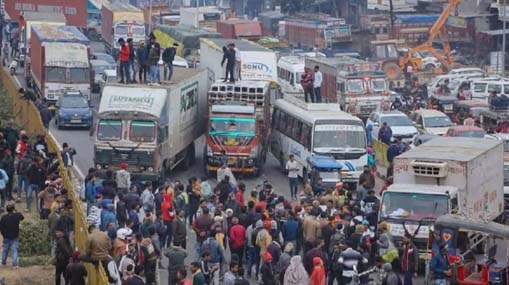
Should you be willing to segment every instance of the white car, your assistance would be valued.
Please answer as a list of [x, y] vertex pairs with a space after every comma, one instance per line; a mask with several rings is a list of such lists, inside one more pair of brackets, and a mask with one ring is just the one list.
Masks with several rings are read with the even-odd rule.
[[378, 133], [381, 126], [386, 122], [392, 131], [392, 136], [391, 140], [398, 139], [404, 142], [411, 142], [414, 136], [415, 136], [419, 133], [418, 130], [404, 113], [399, 111], [391, 111], [389, 112], [375, 112], [371, 114], [368, 118], [366, 122], [367, 127], [370, 123], [373, 127], [372, 135], [374, 140], [378, 140]]
[[437, 135], [441, 136], [445, 134], [452, 125], [450, 118], [445, 114], [437, 110], [429, 109], [420, 109], [415, 111], [410, 114], [410, 120], [412, 120], [416, 128], [421, 132], [426, 134]]
[[472, 68], [468, 67], [470, 68], [459, 68], [453, 69], [449, 71], [448, 75], [452, 75], [469, 76], [486, 76], [487, 74], [485, 71], [479, 68]]
[[102, 94], [102, 91], [105, 85], [106, 85], [109, 83], [116, 82], [117, 80], [117, 73], [116, 69], [108, 69], [104, 71], [101, 78], [101, 79], [99, 83], [100, 87], [100, 93], [98, 94]]

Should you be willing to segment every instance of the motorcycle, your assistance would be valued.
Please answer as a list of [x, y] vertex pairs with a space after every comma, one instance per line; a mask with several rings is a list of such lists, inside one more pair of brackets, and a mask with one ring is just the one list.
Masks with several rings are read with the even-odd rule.
[[14, 58], [10, 64], [9, 67], [9, 71], [11, 76], [13, 76], [17, 73], [16, 72], [18, 65], [19, 60], [18, 58]]

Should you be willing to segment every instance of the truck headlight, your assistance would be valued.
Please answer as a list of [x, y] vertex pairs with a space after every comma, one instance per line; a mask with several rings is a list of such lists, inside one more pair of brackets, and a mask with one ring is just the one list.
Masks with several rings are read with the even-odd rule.
[[152, 167], [148, 167], [148, 169], [146, 169], [150, 172], [153, 172], [154, 170], [154, 168]]
[[256, 158], [258, 154], [258, 146], [256, 146], [251, 149], [249, 157], [252, 158]]

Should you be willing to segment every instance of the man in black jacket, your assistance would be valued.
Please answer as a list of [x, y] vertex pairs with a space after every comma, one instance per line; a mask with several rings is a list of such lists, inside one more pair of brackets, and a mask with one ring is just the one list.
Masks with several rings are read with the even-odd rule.
[[236, 53], [234, 47], [234, 45], [230, 43], [227, 47], [223, 47], [223, 58], [221, 62], [221, 66], [223, 66], [225, 61], [226, 61], [226, 72], [224, 80], [225, 83], [228, 79], [228, 76], [230, 76], [230, 80], [228, 80], [232, 83], [234, 83], [235, 79], [234, 78], [234, 72], [236, 57]]
[[[46, 178], [46, 170], [42, 167], [40, 158], [36, 156], [33, 158], [33, 162], [30, 167], [28, 171], [29, 188], [28, 193], [26, 200], [27, 205], [26, 209], [28, 213], [31, 210], [32, 194], [36, 197], [38, 196], [38, 193], [44, 186]], [[38, 211], [39, 211], [39, 203], [36, 203]]]
[[166, 80], [170, 81], [172, 77], [173, 73], [173, 63], [176, 53], [178, 45], [179, 44], [175, 43], [171, 46], [166, 48], [163, 53], [162, 58], [165, 65], [164, 70], [164, 79], [166, 82]]
[[5, 266], [7, 262], [8, 251], [12, 249], [12, 266], [17, 269], [18, 265], [18, 258], [19, 236], [19, 226], [24, 217], [21, 213], [16, 212], [14, 204], [10, 204], [6, 206], [7, 214], [3, 216], [0, 220], [0, 231], [3, 237], [3, 242], [2, 265]]

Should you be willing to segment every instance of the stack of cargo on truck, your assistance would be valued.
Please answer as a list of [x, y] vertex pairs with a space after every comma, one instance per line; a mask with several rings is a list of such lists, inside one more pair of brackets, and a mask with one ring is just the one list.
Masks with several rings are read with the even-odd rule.
[[131, 37], [135, 46], [139, 44], [139, 42], [145, 40], [145, 24], [143, 11], [135, 6], [125, 3], [103, 3], [101, 13], [102, 23], [101, 27], [102, 31], [102, 38], [104, 39], [106, 50], [116, 58], [118, 56], [119, 48], [118, 40], [122, 38], [126, 40]]
[[200, 69], [192, 69], [176, 68], [171, 82], [164, 82], [160, 86], [136, 84], [124, 85], [115, 83], [104, 86], [99, 108], [95, 133], [94, 156], [94, 161], [96, 168], [102, 170], [106, 169], [117, 170], [122, 162], [127, 163], [129, 172], [136, 178], [145, 179], [163, 178], [167, 172], [173, 169], [181, 163], [185, 169], [195, 163], [195, 152], [194, 141], [205, 132], [205, 121], [202, 115], [206, 113], [206, 94], [210, 84], [206, 70]]
[[66, 19], [66, 24], [72, 26], [83, 28], [86, 27], [87, 21], [87, 1], [74, 1], [52, 0], [1, 0], [3, 10], [5, 8], [4, 20], [9, 19], [15, 22], [19, 20], [19, 16], [27, 12], [43, 13], [52, 12], [63, 13]]
[[406, 232], [414, 236], [414, 242], [419, 250], [421, 259], [425, 258], [429, 252], [429, 234], [435, 219], [439, 216], [447, 214], [457, 214], [476, 220], [493, 221], [503, 213], [504, 209], [503, 184], [503, 164], [504, 152], [503, 143], [498, 140], [488, 140], [475, 138], [445, 137], [436, 137], [421, 145], [396, 157], [394, 161], [394, 183], [383, 193], [379, 216], [379, 222], [386, 221], [389, 226], [390, 232], [399, 248], [401, 248], [401, 241]]
[[209, 115], [208, 130], [206, 136], [206, 144], [204, 152], [205, 172], [210, 175], [226, 163], [233, 172], [248, 174], [259, 175], [266, 159], [268, 147], [268, 139], [270, 128], [270, 103], [271, 83], [262, 81], [240, 81], [234, 84], [215, 82], [208, 93], [209, 109]]
[[360, 117], [366, 118], [371, 113], [382, 109], [386, 109], [389, 105], [388, 92], [389, 90], [385, 74], [382, 70], [380, 64], [365, 61], [349, 57], [322, 58], [319, 57], [315, 58], [306, 58], [305, 63], [305, 67], [313, 69], [317, 65], [323, 75], [323, 82], [321, 88], [322, 100], [329, 102], [338, 102], [343, 110]]
[[44, 98], [53, 103], [63, 94], [65, 90], [79, 91], [90, 100], [91, 89], [90, 68], [89, 58], [90, 52], [90, 42], [76, 27], [70, 26], [38, 25], [32, 25], [30, 56], [30, 71], [27, 77], [27, 83], [34, 88], [39, 97]]

